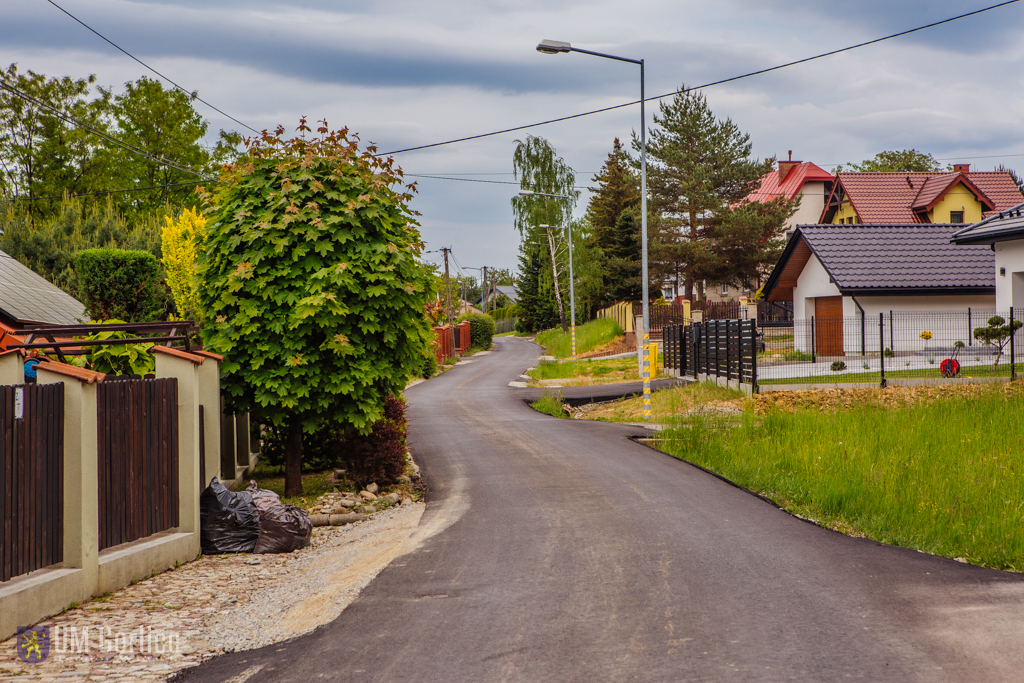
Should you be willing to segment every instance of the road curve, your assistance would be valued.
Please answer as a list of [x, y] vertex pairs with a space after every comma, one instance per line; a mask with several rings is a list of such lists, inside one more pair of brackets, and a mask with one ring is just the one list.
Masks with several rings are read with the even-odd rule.
[[423, 544], [387, 567], [335, 621], [288, 643], [216, 658], [184, 674], [187, 681], [388, 681], [843, 681], [1020, 681], [1024, 675], [1024, 583], [1020, 577], [842, 535], [808, 524], [694, 467], [629, 440], [637, 429], [613, 424], [554, 419], [531, 410], [508, 385], [538, 358], [538, 347], [520, 339], [500, 338], [496, 349], [408, 391], [411, 446], [431, 489], [421, 525]]

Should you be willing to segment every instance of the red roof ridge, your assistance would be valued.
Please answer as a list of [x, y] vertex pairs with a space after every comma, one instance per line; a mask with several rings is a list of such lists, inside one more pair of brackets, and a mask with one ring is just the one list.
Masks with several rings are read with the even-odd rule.
[[98, 383], [105, 381], [106, 375], [95, 371], [68, 364], [50, 360], [44, 362], [40, 362], [36, 370], [44, 370], [52, 372], [77, 379], [87, 384]]
[[201, 356], [205, 358], [209, 358], [221, 362], [224, 360], [224, 356], [222, 355], [203, 350], [194, 350], [190, 353]]
[[156, 345], [151, 348], [152, 352], [168, 355], [187, 360], [197, 365], [201, 365], [205, 359], [203, 356], [198, 355], [175, 348]]

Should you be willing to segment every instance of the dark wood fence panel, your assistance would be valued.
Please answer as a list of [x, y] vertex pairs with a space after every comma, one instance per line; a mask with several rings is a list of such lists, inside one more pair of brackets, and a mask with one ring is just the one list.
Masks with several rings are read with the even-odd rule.
[[104, 382], [98, 385], [97, 399], [99, 513], [99, 541], [101, 550], [178, 526], [178, 448], [176, 378], [165, 379]]
[[[62, 561], [63, 539], [63, 384], [0, 386], [0, 511], [3, 519], [0, 528], [0, 580], [6, 580]], [[22, 417], [16, 417], [16, 398], [19, 392], [22, 397]]]
[[665, 367], [676, 370], [683, 376], [696, 377], [701, 374], [735, 380], [756, 386], [757, 376], [757, 334], [755, 320], [714, 320], [685, 325], [671, 325], [663, 328], [664, 357]]

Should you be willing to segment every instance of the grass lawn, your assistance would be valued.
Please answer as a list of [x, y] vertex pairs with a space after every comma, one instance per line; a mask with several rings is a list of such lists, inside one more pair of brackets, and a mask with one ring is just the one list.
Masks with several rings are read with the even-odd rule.
[[542, 397], [530, 405], [540, 412], [559, 418], [567, 418], [568, 414], [561, 398], [561, 392], [555, 392], [545, 391]]
[[[974, 564], [1024, 571], [1024, 464], [1019, 446], [1024, 435], [1024, 383], [988, 385], [972, 385], [971, 390], [923, 391], [916, 389], [861, 392], [865, 399], [824, 411], [820, 407], [779, 409], [766, 396], [746, 403], [746, 411], [739, 421], [692, 414], [684, 425], [662, 432], [661, 450], [715, 472], [740, 485], [767, 496], [786, 509], [817, 520], [837, 530], [948, 557], [963, 557]], [[764, 415], [752, 409], [763, 401], [768, 409]], [[890, 398], [918, 396], [902, 404]], [[847, 393], [828, 389], [820, 395]]]
[[[778, 384], [828, 384], [866, 382], [880, 382], [880, 375], [878, 371], [867, 371], [855, 373], [835, 373], [805, 377], [758, 379], [758, 383], [767, 385]], [[963, 378], [1010, 377], [1010, 366], [1006, 364], [1001, 364], [995, 368], [990, 365], [974, 366], [961, 368], [961, 374]], [[942, 379], [937, 362], [932, 370], [920, 368], [905, 370], [890, 370], [887, 358], [886, 379], [912, 378]], [[1024, 363], [1016, 363], [1015, 370], [1018, 375], [1024, 374]], [[759, 367], [759, 371], [769, 372], [768, 367]]]
[[[700, 405], [718, 405], [728, 403], [729, 407], [742, 406], [744, 396], [742, 392], [724, 388], [710, 383], [695, 383], [684, 387], [678, 387], [652, 392], [651, 397], [652, 421], [658, 423], [678, 421], [682, 414]], [[640, 397], [605, 404], [587, 412], [587, 419], [632, 423], [642, 421], [643, 417], [643, 403]]]
[[305, 473], [302, 476], [304, 493], [300, 496], [290, 497], [284, 497], [285, 476], [283, 467], [271, 466], [260, 460], [250, 476], [260, 488], [271, 490], [281, 496], [282, 502], [305, 508], [310, 507], [317, 498], [323, 494], [334, 489], [327, 484], [332, 472]]
[[[636, 357], [617, 359], [585, 359], [575, 362], [541, 361], [538, 366], [529, 370], [527, 374], [535, 381], [565, 379], [575, 384], [591, 384], [640, 381]], [[656, 369], [651, 378], [657, 378], [660, 371]]]
[[[608, 319], [599, 319], [576, 326], [577, 354], [585, 353], [610, 343], [624, 334], [622, 330], [615, 321]], [[559, 358], [566, 358], [571, 357], [571, 334], [563, 334], [560, 328], [556, 328], [539, 333], [536, 337], [536, 342], [545, 347], [547, 354]]]

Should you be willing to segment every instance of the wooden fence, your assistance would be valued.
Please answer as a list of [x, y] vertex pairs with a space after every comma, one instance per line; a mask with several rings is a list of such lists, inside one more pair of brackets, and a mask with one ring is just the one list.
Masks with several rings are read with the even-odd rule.
[[3, 517], [0, 532], [0, 582], [63, 561], [63, 423], [64, 389], [62, 384], [47, 385], [0, 385], [0, 511]]
[[97, 386], [97, 415], [99, 539], [100, 549], [139, 539], [177, 526], [179, 522], [177, 379], [105, 381]]
[[663, 328], [664, 362], [666, 369], [675, 370], [679, 375], [696, 378], [703, 376], [736, 380], [743, 384], [757, 385], [757, 330], [755, 320], [714, 320], [707, 322], [684, 325], [667, 325]]

